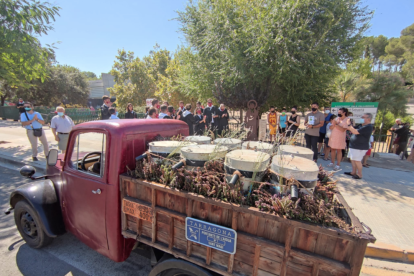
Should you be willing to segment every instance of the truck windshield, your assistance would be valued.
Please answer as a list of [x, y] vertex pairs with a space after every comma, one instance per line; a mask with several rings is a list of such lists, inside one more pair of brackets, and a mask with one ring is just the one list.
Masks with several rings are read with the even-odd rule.
[[102, 177], [104, 172], [105, 155], [106, 143], [106, 135], [102, 133], [90, 132], [86, 133], [81, 133], [76, 136], [76, 140], [74, 146], [71, 156], [71, 166], [76, 170]]

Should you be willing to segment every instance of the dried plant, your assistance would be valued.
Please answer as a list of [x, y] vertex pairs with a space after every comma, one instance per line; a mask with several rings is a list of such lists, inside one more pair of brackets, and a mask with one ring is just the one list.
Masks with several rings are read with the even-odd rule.
[[[268, 182], [270, 179], [270, 173], [266, 171], [264, 178], [266, 182], [258, 183], [253, 181], [251, 192], [247, 191], [243, 191], [240, 180], [234, 187], [230, 187], [227, 181], [222, 160], [216, 159], [206, 162], [204, 168], [200, 168], [189, 170], [182, 168], [174, 172], [169, 164], [157, 165], [149, 156], [148, 160], [138, 161], [135, 170], [135, 177], [157, 182], [162, 183], [170, 187], [216, 199], [237, 204], [257, 207], [260, 211], [267, 212], [289, 219], [303, 220], [321, 225], [337, 227], [348, 231], [354, 233], [354, 229], [343, 220], [339, 215], [339, 211], [341, 206], [333, 199], [336, 192], [336, 183], [329, 180], [332, 175], [325, 171], [320, 166], [318, 177], [319, 180], [312, 195], [299, 192], [299, 200], [293, 201], [290, 196], [290, 189], [284, 192], [273, 194], [271, 189], [274, 185]], [[285, 185], [291, 181], [281, 180]]]

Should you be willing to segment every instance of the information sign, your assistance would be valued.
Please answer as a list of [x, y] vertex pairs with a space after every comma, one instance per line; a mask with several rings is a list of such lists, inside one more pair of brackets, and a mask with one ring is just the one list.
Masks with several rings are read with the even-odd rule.
[[200, 220], [189, 217], [187, 217], [185, 223], [185, 231], [186, 239], [190, 241], [204, 245], [215, 249], [221, 251], [231, 254], [235, 254], [236, 250], [237, 233], [235, 230]]
[[146, 99], [146, 105], [147, 107], [151, 107], [152, 105], [152, 101], [155, 99]]
[[374, 123], [377, 114], [378, 106], [378, 102], [333, 102], [331, 105], [331, 113], [337, 115], [338, 115], [338, 110], [343, 107], [347, 108], [349, 111], [353, 113], [353, 114], [354, 115], [349, 117], [354, 120], [355, 123], [359, 123], [359, 119], [361, 118], [364, 113], [371, 113], [373, 116], [371, 123]]

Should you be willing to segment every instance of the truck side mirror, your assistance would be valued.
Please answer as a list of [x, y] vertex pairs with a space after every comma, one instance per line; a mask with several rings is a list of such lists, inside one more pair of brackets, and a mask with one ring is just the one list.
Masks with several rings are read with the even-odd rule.
[[55, 166], [57, 162], [58, 156], [58, 150], [54, 149], [51, 149], [48, 154], [47, 159], [47, 165], [50, 166]]
[[30, 178], [34, 175], [36, 171], [34, 167], [26, 165], [22, 167], [19, 172], [20, 172], [20, 174], [24, 177]]

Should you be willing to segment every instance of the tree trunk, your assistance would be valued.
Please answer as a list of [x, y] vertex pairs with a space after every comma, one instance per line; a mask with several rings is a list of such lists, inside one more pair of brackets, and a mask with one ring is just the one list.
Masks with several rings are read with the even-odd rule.
[[240, 124], [244, 123], [243, 122], [243, 109], [240, 109], [240, 113], [239, 111], [240, 117]]
[[4, 102], [5, 102], [6, 95], [2, 96], [1, 97], [1, 102], [0, 106], [4, 106]]

